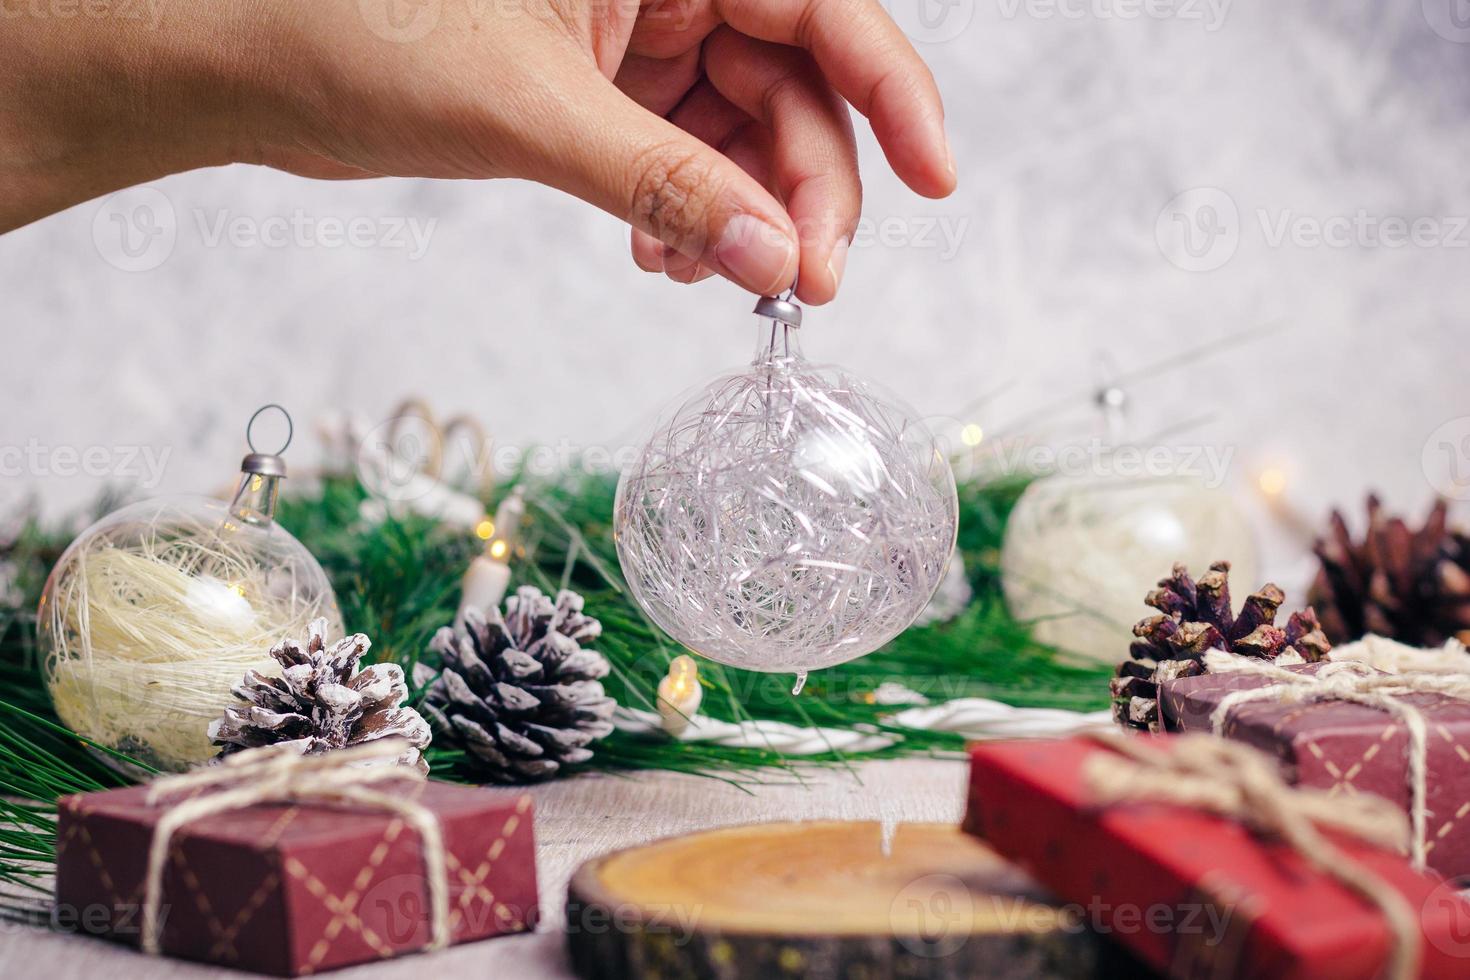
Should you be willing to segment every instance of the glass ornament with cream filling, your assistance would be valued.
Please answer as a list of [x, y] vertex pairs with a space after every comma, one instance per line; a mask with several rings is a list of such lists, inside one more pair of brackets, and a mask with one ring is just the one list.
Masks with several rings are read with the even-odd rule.
[[1235, 581], [1256, 581], [1256, 554], [1249, 522], [1228, 493], [1193, 477], [1164, 475], [1127, 478], [1111, 475], [1065, 476], [1039, 478], [1024, 491], [1007, 521], [1001, 557], [1001, 581], [1011, 615], [1032, 625], [1034, 638], [1053, 647], [1111, 664], [1127, 657], [1133, 624], [1149, 612], [1141, 599], [1177, 561], [1197, 569], [1223, 558], [1232, 562]]
[[158, 498], [123, 507], [89, 527], [67, 548], [48, 578], [38, 609], [38, 634], [53, 704], [61, 721], [84, 738], [165, 771], [182, 771], [215, 755], [205, 729], [231, 701], [231, 690], [250, 668], [269, 675], [280, 671], [267, 651], [286, 637], [304, 635], [314, 617], [327, 617], [331, 635], [342, 635], [340, 612], [325, 572], [303, 545], [273, 521], [277, 490], [286, 470], [279, 455], [252, 452], [244, 460], [237, 491], [230, 502], [201, 497]]
[[864, 656], [892, 640], [918, 617], [941, 582], [955, 545], [958, 518], [954, 475], [931, 430], [901, 402], [841, 367], [808, 363], [797, 345], [802, 310], [787, 298], [761, 298], [756, 356], [749, 368], [719, 377], [677, 401], [620, 478], [615, 505], [615, 535], [619, 558], [631, 592], [649, 617], [678, 643], [713, 660], [745, 669], [798, 674], [798, 688], [806, 672]]

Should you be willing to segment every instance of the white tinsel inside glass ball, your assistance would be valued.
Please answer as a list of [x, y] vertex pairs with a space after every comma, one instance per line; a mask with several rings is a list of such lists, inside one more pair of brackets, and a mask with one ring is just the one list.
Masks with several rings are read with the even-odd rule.
[[776, 327], [770, 344], [748, 371], [719, 377], [678, 403], [621, 477], [614, 510], [618, 554], [631, 590], [646, 613], [679, 643], [716, 661], [751, 670], [800, 673], [847, 661], [874, 651], [902, 632], [921, 613], [941, 581], [956, 540], [957, 504], [953, 473], [929, 429], [897, 401], [835, 366], [807, 363]]
[[88, 528], [69, 546], [49, 576], [38, 611], [38, 635], [56, 713], [75, 733], [164, 770], [182, 770], [214, 756], [206, 729], [232, 701], [231, 690], [250, 668], [272, 675], [280, 671], [267, 651], [284, 638], [304, 635], [312, 618], [326, 616], [332, 636], [341, 636], [340, 612], [325, 572], [304, 546], [277, 524], [242, 519], [224, 503], [198, 496], [147, 500], [119, 509]]

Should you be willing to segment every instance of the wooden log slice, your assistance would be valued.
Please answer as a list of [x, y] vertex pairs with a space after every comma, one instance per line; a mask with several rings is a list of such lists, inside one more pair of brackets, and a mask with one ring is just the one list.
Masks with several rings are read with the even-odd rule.
[[1092, 976], [1098, 961], [1098, 939], [1052, 901], [1027, 876], [951, 824], [899, 824], [885, 848], [883, 828], [876, 821], [752, 824], [685, 835], [599, 857], [582, 865], [570, 883], [567, 910], [568, 943], [575, 971], [586, 980], [705, 978], [712, 980], [773, 980], [780, 977], [887, 978], [1045, 978]]

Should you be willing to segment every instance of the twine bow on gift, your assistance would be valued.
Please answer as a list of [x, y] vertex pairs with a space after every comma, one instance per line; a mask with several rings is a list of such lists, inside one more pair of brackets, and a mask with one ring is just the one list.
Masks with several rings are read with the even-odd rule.
[[1387, 978], [1405, 980], [1418, 975], [1421, 952], [1421, 932], [1414, 910], [1403, 896], [1381, 877], [1353, 860], [1320, 831], [1327, 829], [1350, 835], [1373, 845], [1402, 853], [1408, 835], [1402, 811], [1377, 796], [1339, 798], [1319, 790], [1287, 786], [1270, 758], [1249, 747], [1204, 734], [1178, 736], [1165, 751], [1143, 739], [1113, 735], [1095, 736], [1115, 752], [1098, 754], [1087, 761], [1083, 775], [1094, 800], [1103, 805], [1139, 802], [1171, 804], [1203, 811], [1238, 822], [1260, 836], [1279, 840], [1303, 857], [1313, 868], [1333, 878], [1383, 912], [1393, 942]]
[[1411, 859], [1416, 870], [1423, 870], [1426, 863], [1428, 725], [1420, 709], [1402, 698], [1415, 694], [1435, 694], [1458, 699], [1470, 699], [1470, 673], [1447, 670], [1440, 664], [1402, 665], [1397, 673], [1383, 673], [1364, 661], [1326, 662], [1315, 673], [1295, 672], [1256, 658], [1243, 657], [1217, 650], [1205, 654], [1205, 664], [1209, 673], [1236, 673], [1269, 679], [1272, 683], [1262, 687], [1232, 692], [1224, 697], [1211, 715], [1211, 726], [1216, 735], [1222, 734], [1231, 712], [1244, 703], [1271, 700], [1288, 703], [1346, 701], [1382, 710], [1403, 723], [1408, 733], [1408, 780], [1410, 793]]
[[160, 953], [160, 914], [163, 876], [173, 838], [184, 825], [209, 816], [261, 804], [344, 804], [389, 812], [399, 816], [419, 835], [430, 900], [431, 951], [448, 946], [450, 939], [447, 860], [438, 818], [428, 807], [416, 801], [375, 790], [370, 784], [396, 780], [424, 780], [424, 775], [414, 768], [395, 763], [404, 750], [403, 739], [385, 738], [367, 744], [318, 755], [303, 755], [289, 746], [271, 746], [243, 751], [224, 758], [218, 765], [154, 781], [147, 796], [150, 806], [189, 794], [161, 816], [153, 832], [146, 871], [141, 943], [144, 953]]

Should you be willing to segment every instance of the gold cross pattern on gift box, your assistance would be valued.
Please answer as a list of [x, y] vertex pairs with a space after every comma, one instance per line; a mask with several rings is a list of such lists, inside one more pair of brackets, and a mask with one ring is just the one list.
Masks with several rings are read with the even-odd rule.
[[[1399, 723], [1390, 721], [1376, 741], [1369, 744], [1356, 760], [1344, 767], [1327, 756], [1314, 740], [1303, 740], [1307, 749], [1334, 780], [1327, 792], [1354, 795], [1361, 792], [1354, 782], [1384, 748], [1399, 735], [1402, 727]], [[1437, 841], [1449, 835], [1460, 821], [1470, 815], [1470, 800], [1460, 804], [1453, 813], [1428, 835], [1425, 844], [1425, 854], [1431, 853]], [[1441, 724], [1432, 724], [1429, 729], [1448, 744], [1464, 765], [1470, 766], [1470, 753], [1448, 728]], [[1329, 703], [1307, 705], [1287, 714], [1273, 727], [1273, 734], [1278, 738], [1282, 737], [1284, 729], [1300, 717], [1315, 709], [1330, 707]]]
[[[374, 884], [373, 877], [406, 827], [402, 819], [394, 818], [389, 823], [346, 893], [336, 895], [296, 858], [288, 856], [282, 866], [286, 874], [302, 883], [308, 892], [325, 906], [332, 916], [308, 954], [302, 973], [311, 973], [321, 964], [344, 929], [358, 935], [383, 959], [400, 952], [364, 922], [358, 913], [362, 900]], [[504, 905], [497, 902], [493, 893], [484, 883], [532, 804], [531, 796], [520, 796], [480, 861], [472, 870], [468, 868], [451, 853], [446, 853], [446, 864], [451, 873], [459, 878], [461, 887], [450, 917], [451, 930], [463, 921], [465, 912], [478, 897], [504, 922], [513, 921], [514, 915]]]
[[[358, 935], [381, 959], [405, 951], [395, 947], [362, 920], [358, 912], [365, 897], [371, 893], [375, 876], [408, 825], [399, 817], [390, 819], [370, 852], [367, 861], [344, 894], [337, 895], [297, 858], [287, 854], [279, 867], [268, 872], [228, 922], [223, 921], [208, 898], [205, 888], [183, 853], [183, 845], [191, 839], [186, 828], [173, 838], [168, 860], [179, 872], [176, 878], [205, 923], [210, 938], [209, 959], [222, 962], [237, 962], [240, 954], [235, 944], [240, 934], [287, 878], [299, 882], [331, 915], [300, 969], [303, 974], [312, 973], [323, 963], [337, 939], [345, 933]], [[458, 931], [476, 900], [482, 901], [502, 925], [516, 921], [516, 914], [499, 901], [487, 884], [497, 863], [532, 806], [532, 797], [521, 795], [493, 839], [473, 867], [451, 853], [445, 854], [454, 904], [450, 911], [451, 931]], [[80, 844], [115, 910], [141, 909], [143, 881], [124, 896], [93, 839], [80, 812], [57, 841], [57, 854]], [[258, 851], [269, 853], [303, 810], [295, 805], [285, 808], [259, 840]], [[420, 782], [410, 795], [417, 797], [428, 784]]]

